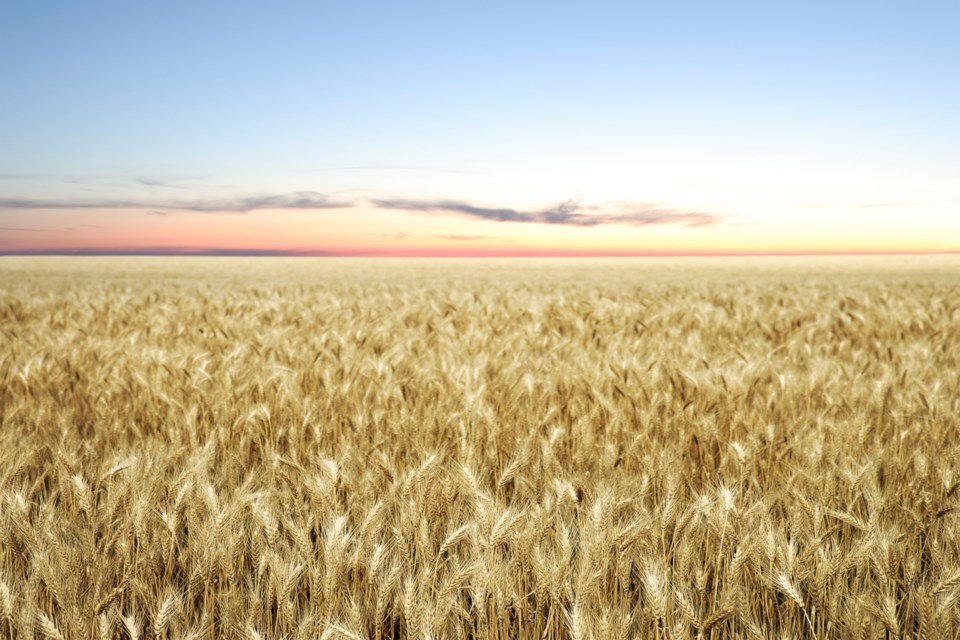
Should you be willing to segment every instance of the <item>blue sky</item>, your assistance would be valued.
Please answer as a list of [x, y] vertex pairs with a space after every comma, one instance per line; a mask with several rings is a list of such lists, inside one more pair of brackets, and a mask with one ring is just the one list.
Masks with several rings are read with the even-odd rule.
[[[960, 179], [960, 82], [960, 3], [930, 3], [462, 3], [20, 2], [0, 2], [0, 54], [3, 83], [0, 107], [0, 228], [39, 231], [0, 231], [0, 250], [59, 245], [147, 246], [147, 210], [177, 211], [181, 203], [310, 192], [351, 203], [347, 208], [292, 222], [278, 212], [245, 213], [247, 226], [277, 219], [354, 248], [373, 243], [389, 254], [389, 243], [349, 229], [361, 217], [403, 252], [437, 244], [425, 239], [424, 211], [376, 210], [375, 200], [395, 199], [539, 212], [569, 201], [599, 217], [642, 209], [708, 213], [724, 220], [706, 236], [683, 220], [607, 230], [640, 252], [662, 246], [697, 251], [769, 247], [773, 250], [844, 250], [845, 244], [816, 245], [816, 237], [843, 235], [853, 250], [926, 250], [960, 250]], [[434, 212], [427, 217], [439, 235], [472, 235], [519, 246], [611, 247], [612, 239], [574, 229]], [[212, 238], [191, 236], [197, 215], [167, 216], [165, 223], [180, 225], [181, 246], [209, 246]], [[105, 233], [77, 234], [84, 224]], [[280, 228], [270, 240], [287, 246]]]

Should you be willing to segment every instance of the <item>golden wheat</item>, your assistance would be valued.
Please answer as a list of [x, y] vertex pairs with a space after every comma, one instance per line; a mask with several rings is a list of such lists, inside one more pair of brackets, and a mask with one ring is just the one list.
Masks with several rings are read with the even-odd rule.
[[474, 261], [4, 258], [0, 263], [0, 638], [330, 638], [527, 638], [956, 637], [960, 627], [960, 258], [944, 256], [905, 258]]

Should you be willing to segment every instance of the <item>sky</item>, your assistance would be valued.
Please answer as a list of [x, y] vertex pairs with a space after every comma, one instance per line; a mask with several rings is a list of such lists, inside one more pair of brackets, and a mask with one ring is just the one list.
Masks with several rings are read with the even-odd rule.
[[0, 0], [0, 254], [382, 255], [386, 256], [637, 255], [960, 252], [960, 4], [955, 2], [415, 2], [328, 2]]

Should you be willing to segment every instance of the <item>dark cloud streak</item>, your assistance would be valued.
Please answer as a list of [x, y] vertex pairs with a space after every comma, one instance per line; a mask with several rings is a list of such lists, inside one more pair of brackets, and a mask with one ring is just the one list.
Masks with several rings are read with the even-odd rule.
[[688, 226], [703, 226], [717, 224], [723, 219], [717, 214], [684, 211], [646, 205], [636, 205], [621, 213], [604, 214], [596, 207], [586, 207], [574, 201], [566, 201], [554, 207], [538, 211], [524, 211], [508, 208], [486, 208], [460, 202], [443, 200], [437, 201], [392, 199], [370, 201], [375, 207], [383, 209], [401, 210], [435, 214], [457, 214], [469, 217], [500, 222], [516, 222], [588, 227], [609, 224], [640, 226], [667, 224], [684, 224]]
[[120, 209], [150, 209], [148, 215], [165, 215], [170, 211], [184, 211], [217, 214], [242, 214], [265, 209], [327, 209], [350, 208], [355, 203], [334, 200], [323, 194], [311, 191], [300, 191], [295, 193], [244, 197], [240, 198], [161, 202], [145, 202], [126, 200], [66, 201], [44, 200], [34, 200], [18, 198], [0, 198], [0, 210], [30, 210], [53, 209], [61, 210]]
[[262, 210], [325, 210], [370, 207], [383, 210], [394, 210], [441, 215], [455, 215], [498, 222], [511, 222], [584, 227], [607, 225], [640, 226], [678, 224], [692, 227], [719, 224], [724, 218], [718, 214], [683, 210], [647, 204], [627, 205], [611, 210], [604, 210], [595, 206], [587, 206], [573, 200], [568, 200], [546, 209], [528, 211], [505, 207], [485, 207], [454, 200], [379, 199], [359, 200], [338, 200], [316, 191], [300, 191], [284, 194], [275, 194], [219, 199], [206, 199], [159, 202], [108, 199], [79, 201], [35, 200], [20, 198], [0, 198], [0, 210], [51, 210], [138, 209], [147, 215], [165, 217], [181, 212], [240, 215]]

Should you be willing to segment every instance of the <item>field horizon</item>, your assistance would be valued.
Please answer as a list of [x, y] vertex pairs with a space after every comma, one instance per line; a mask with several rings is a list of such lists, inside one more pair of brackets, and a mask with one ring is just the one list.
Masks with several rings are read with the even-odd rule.
[[733, 638], [953, 638], [960, 628], [960, 254], [576, 258], [0, 257], [0, 638], [206, 639], [223, 638], [480, 639]]

